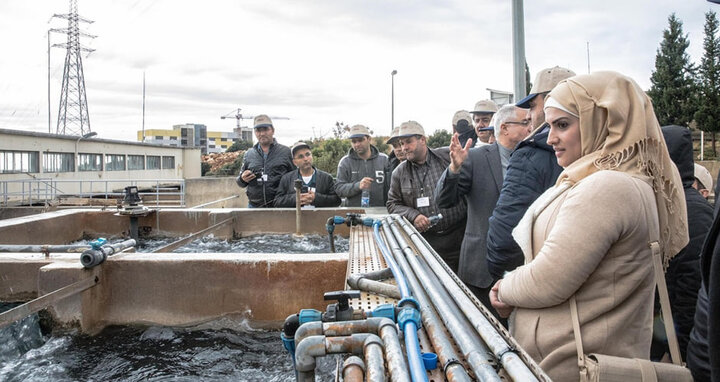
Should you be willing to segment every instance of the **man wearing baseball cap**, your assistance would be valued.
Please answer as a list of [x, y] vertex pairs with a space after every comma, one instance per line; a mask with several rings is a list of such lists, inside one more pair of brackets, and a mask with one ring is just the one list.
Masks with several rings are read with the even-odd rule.
[[521, 108], [530, 108], [528, 113], [531, 123], [532, 133], [517, 145], [510, 158], [499, 198], [489, 221], [487, 240], [487, 255], [488, 269], [494, 278], [501, 278], [504, 272], [513, 270], [524, 262], [522, 251], [512, 236], [512, 231], [517, 225], [527, 209], [542, 193], [554, 184], [563, 169], [558, 165], [554, 150], [547, 143], [549, 127], [546, 123], [543, 109], [545, 96], [561, 81], [576, 74], [570, 70], [556, 66], [542, 70], [537, 74], [529, 95], [515, 105]]
[[427, 147], [427, 139], [423, 127], [415, 121], [408, 121], [401, 124], [397, 135], [406, 158], [393, 172], [387, 205], [388, 212], [406, 217], [416, 228], [453, 271], [457, 272], [461, 244], [465, 229], [466, 213], [466, 204], [464, 199], [447, 208], [439, 208], [435, 201], [435, 187], [441, 175], [450, 162], [447, 148], [431, 149]]
[[479, 146], [490, 143], [493, 138], [493, 128], [490, 126], [493, 115], [498, 111], [498, 106], [493, 100], [480, 100], [475, 105], [472, 111], [474, 127], [478, 138], [477, 143]]
[[340, 160], [337, 171], [336, 194], [346, 200], [345, 206], [360, 207], [363, 191], [369, 191], [369, 207], [385, 206], [391, 173], [388, 156], [380, 152], [371, 142], [370, 130], [367, 126], [357, 124], [351, 127], [349, 133], [352, 146], [347, 155]]
[[397, 137], [399, 130], [399, 126], [396, 126], [392, 131], [390, 138], [385, 143], [392, 145], [393, 149], [389, 156], [390, 169], [391, 173], [405, 159], [405, 155], [399, 142]]
[[302, 206], [307, 208], [320, 207], [335, 207], [339, 206], [341, 201], [335, 192], [335, 183], [332, 175], [325, 172], [314, 167], [312, 153], [308, 144], [304, 142], [297, 142], [292, 146], [291, 151], [293, 162], [298, 169], [284, 174], [279, 183], [277, 195], [275, 201], [275, 207], [296, 207], [296, 201], [295, 180], [302, 180], [302, 187], [300, 197], [300, 202]]
[[455, 113], [452, 120], [453, 133], [458, 133], [460, 142], [463, 148], [468, 140], [472, 140], [472, 146], [474, 147], [477, 141], [478, 137], [473, 127], [472, 116], [468, 111], [464, 110], [460, 110]]
[[235, 182], [242, 188], [246, 188], [246, 194], [248, 198], [248, 208], [273, 207], [278, 184], [282, 175], [292, 170], [293, 166], [290, 150], [287, 146], [278, 143], [274, 138], [274, 129], [271, 119], [266, 115], [262, 114], [254, 117], [254, 132], [258, 142], [250, 149], [245, 152], [241, 171]]

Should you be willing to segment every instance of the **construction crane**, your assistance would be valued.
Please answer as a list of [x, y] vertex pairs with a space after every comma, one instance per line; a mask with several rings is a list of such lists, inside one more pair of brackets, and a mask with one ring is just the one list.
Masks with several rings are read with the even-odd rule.
[[[251, 128], [241, 126], [241, 120], [248, 119], [252, 119], [256, 117], [251, 115], [243, 115], [240, 108], [239, 108], [227, 114], [220, 117], [222, 119], [229, 119], [233, 118], [236, 119], [236, 133], [240, 135], [241, 140], [246, 140], [252, 143], [252, 136], [253, 136]], [[278, 116], [268, 116], [273, 120], [289, 120], [290, 118]]]

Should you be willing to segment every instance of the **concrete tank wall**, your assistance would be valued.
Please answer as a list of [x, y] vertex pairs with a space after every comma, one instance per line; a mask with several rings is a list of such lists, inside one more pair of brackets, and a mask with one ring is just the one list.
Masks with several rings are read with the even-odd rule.
[[186, 194], [185, 203], [187, 207], [192, 207], [233, 196], [238, 196], [238, 197], [213, 204], [208, 206], [210, 208], [247, 208], [247, 197], [245, 193], [245, 189], [239, 187], [235, 181], [235, 177], [202, 177], [198, 178], [186, 179], [185, 186], [185, 190]]

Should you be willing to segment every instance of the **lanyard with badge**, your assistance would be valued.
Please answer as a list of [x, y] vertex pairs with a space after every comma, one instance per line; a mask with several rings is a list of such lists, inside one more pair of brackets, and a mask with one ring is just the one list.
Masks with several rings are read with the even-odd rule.
[[[426, 168], [422, 179], [420, 183], [420, 196], [416, 200], [416, 208], [426, 207], [430, 207], [430, 201], [429, 196], [425, 196], [425, 181], [429, 171], [430, 171], [429, 166], [426, 161], [425, 167]], [[412, 171], [411, 179], [415, 177], [415, 171]]]

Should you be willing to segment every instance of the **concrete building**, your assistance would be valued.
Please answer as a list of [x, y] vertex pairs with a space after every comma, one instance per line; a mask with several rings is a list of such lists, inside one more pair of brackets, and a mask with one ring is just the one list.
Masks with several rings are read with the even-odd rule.
[[0, 192], [5, 194], [18, 192], [20, 187], [28, 187], [28, 181], [34, 181], [38, 184], [52, 180], [54, 187], [62, 187], [61, 193], [99, 192], [108, 187], [108, 182], [115, 180], [147, 180], [149, 184], [165, 179], [187, 179], [201, 176], [200, 155], [200, 148], [192, 147], [174, 147], [156, 144], [104, 139], [95, 137], [83, 139], [82, 137], [16, 130], [0, 129]]
[[[232, 132], [227, 132], [207, 131], [207, 126], [200, 124], [184, 124], [180, 125], [174, 125], [172, 130], [164, 129], [149, 129], [145, 130], [145, 143], [154, 143], [168, 146], [183, 147], [197, 147], [201, 149], [202, 154], [223, 152], [235, 142], [244, 138], [247, 134]], [[138, 130], [138, 141], [143, 141], [143, 132]]]

